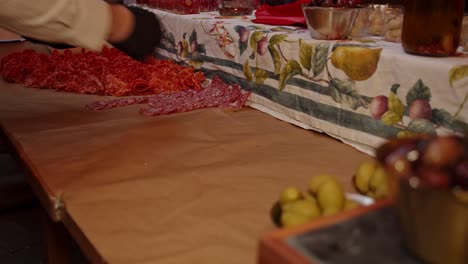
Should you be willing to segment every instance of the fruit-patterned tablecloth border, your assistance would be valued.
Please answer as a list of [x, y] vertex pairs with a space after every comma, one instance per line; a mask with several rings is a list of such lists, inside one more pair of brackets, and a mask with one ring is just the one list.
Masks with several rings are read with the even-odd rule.
[[160, 17], [164, 28], [162, 44], [157, 50], [157, 56], [175, 60], [206, 72], [207, 76], [222, 75], [226, 82], [239, 83], [243, 89], [253, 92], [248, 100], [251, 106], [286, 121], [308, 129], [324, 132], [373, 156], [375, 148], [390, 138], [422, 133], [435, 134], [462, 133], [468, 129], [468, 112], [466, 106], [468, 95], [468, 61], [466, 53], [456, 57], [442, 58], [420, 57], [406, 54], [398, 43], [387, 42], [377, 38], [343, 41], [319, 41], [311, 38], [306, 28], [285, 26], [272, 26], [252, 23], [253, 16], [235, 17], [222, 17], [216, 12], [204, 12], [194, 15], [177, 15], [154, 9], [150, 9]]

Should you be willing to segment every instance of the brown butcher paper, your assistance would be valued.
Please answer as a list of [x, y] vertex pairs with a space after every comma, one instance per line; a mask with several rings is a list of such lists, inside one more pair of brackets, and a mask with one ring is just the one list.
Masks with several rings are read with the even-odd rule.
[[139, 105], [101, 111], [83, 111], [84, 104], [97, 100], [96, 96], [67, 94], [26, 88], [2, 82], [0, 92], [0, 122], [5, 133], [32, 172], [37, 186], [51, 202], [48, 206], [60, 204], [60, 206], [45, 208], [66, 226], [92, 261], [124, 264], [155, 263], [162, 264], [255, 263], [258, 240], [261, 234], [274, 228], [269, 216], [269, 210], [283, 188], [296, 185], [304, 190], [311, 176], [324, 173], [335, 175], [343, 182], [348, 191], [352, 191], [351, 177], [359, 162], [371, 158], [351, 147], [327, 136], [301, 129], [250, 108], [235, 112], [214, 108], [147, 118], [138, 114]]

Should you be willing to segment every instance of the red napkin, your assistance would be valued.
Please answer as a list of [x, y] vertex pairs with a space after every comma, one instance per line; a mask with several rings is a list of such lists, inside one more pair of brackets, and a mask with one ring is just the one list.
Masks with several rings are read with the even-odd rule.
[[255, 14], [256, 18], [252, 21], [255, 23], [259, 23], [273, 25], [284, 25], [288, 26], [293, 25], [302, 26], [306, 26], [305, 18], [301, 7], [302, 5], [310, 3], [310, 0], [298, 0], [297, 2], [276, 6], [272, 6], [265, 4], [261, 6], [257, 9]]

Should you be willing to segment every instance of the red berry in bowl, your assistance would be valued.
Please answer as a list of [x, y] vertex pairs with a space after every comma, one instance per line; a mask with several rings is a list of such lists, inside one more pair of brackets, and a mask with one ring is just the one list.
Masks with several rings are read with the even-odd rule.
[[424, 146], [428, 139], [422, 138], [415, 138], [395, 139], [384, 145], [378, 149], [376, 153], [377, 159], [383, 162], [385, 167], [389, 174], [395, 177], [402, 178], [408, 178], [414, 175], [413, 171], [419, 162], [421, 152], [424, 148]]
[[320, 5], [323, 7], [335, 7], [335, 3], [331, 0], [324, 0], [322, 4]]
[[346, 0], [337, 0], [335, 4], [336, 4], [336, 7], [345, 7], [346, 5]]
[[467, 191], [468, 191], [468, 158], [466, 158], [458, 164], [455, 168], [455, 170], [454, 181], [455, 185], [459, 186], [463, 189]]
[[417, 171], [418, 176], [421, 181], [421, 185], [424, 186], [439, 189], [450, 189], [451, 185], [451, 179], [450, 175], [447, 171], [439, 169], [435, 169], [430, 167], [420, 167]]
[[385, 168], [389, 174], [395, 177], [402, 178], [407, 178], [411, 176], [412, 174], [412, 163], [407, 159], [406, 155], [402, 155], [401, 153], [393, 153], [388, 156], [386, 160], [386, 164]]
[[456, 165], [463, 157], [465, 151], [462, 140], [458, 137], [454, 136], [445, 136], [441, 137], [438, 137], [431, 140], [430, 141], [424, 151], [421, 159], [424, 164], [428, 166], [437, 167], [452, 167]]

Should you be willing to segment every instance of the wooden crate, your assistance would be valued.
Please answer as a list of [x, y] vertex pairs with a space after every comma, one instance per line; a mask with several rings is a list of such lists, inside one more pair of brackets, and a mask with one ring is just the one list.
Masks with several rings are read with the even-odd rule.
[[[267, 233], [260, 239], [258, 251], [258, 264], [309, 264], [314, 263], [309, 254], [305, 254], [288, 244], [288, 241], [302, 235], [310, 233], [312, 231], [318, 230], [336, 225], [346, 224], [350, 220], [365, 216], [371, 212], [377, 211], [381, 209], [390, 209], [393, 202], [390, 200], [383, 200], [370, 206], [364, 207], [354, 210], [333, 216], [320, 218], [307, 224], [291, 228], [279, 229]], [[313, 254], [313, 251], [308, 253]]]

